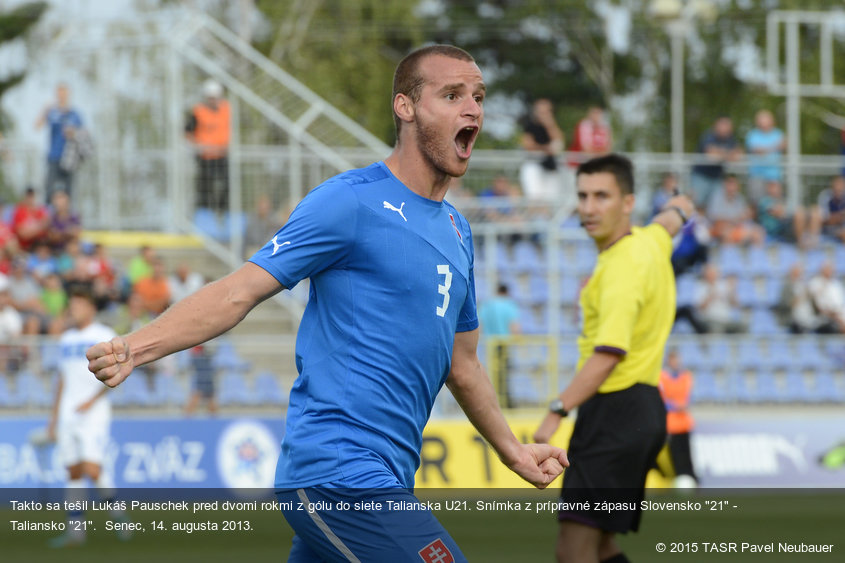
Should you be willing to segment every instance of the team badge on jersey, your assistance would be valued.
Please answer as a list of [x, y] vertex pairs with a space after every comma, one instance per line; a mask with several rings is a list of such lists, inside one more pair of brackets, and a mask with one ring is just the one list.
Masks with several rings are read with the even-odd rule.
[[427, 563], [454, 563], [454, 559], [452, 555], [441, 539], [438, 538], [426, 546], [418, 552], [422, 560]]
[[456, 225], [456, 223], [453, 214], [450, 213], [449, 216], [452, 224], [460, 240], [462, 241], [462, 236]]

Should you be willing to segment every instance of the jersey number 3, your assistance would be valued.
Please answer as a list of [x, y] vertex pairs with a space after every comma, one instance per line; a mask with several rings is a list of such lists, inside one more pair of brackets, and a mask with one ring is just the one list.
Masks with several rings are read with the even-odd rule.
[[439, 275], [445, 275], [444, 283], [438, 285], [438, 293], [443, 295], [442, 305], [436, 308], [436, 314], [440, 317], [444, 317], [449, 305], [450, 299], [449, 291], [452, 283], [452, 273], [450, 272], [449, 265], [437, 265], [437, 271]]

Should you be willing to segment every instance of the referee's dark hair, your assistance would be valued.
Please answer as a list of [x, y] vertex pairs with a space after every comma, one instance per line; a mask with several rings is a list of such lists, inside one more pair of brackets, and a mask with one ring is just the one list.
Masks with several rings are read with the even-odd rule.
[[576, 173], [576, 177], [584, 174], [590, 175], [604, 172], [612, 174], [615, 178], [617, 184], [620, 188], [622, 194], [634, 194], [633, 163], [626, 157], [617, 153], [612, 153], [603, 156], [597, 157], [582, 163], [578, 167]]

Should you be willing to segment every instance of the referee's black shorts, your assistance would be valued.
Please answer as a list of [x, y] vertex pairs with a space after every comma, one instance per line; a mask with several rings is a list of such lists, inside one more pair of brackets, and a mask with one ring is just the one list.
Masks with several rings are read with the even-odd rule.
[[605, 531], [623, 533], [638, 530], [646, 476], [666, 440], [666, 411], [657, 387], [644, 384], [636, 384], [629, 388], [615, 392], [596, 394], [578, 408], [578, 413], [568, 451], [570, 466], [565, 472], [561, 496], [562, 504], [558, 516], [559, 521], [573, 520]]

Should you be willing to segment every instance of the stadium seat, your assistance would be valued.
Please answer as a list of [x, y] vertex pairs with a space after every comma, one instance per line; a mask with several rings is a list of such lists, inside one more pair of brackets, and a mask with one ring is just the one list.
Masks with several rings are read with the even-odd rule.
[[746, 272], [746, 265], [745, 258], [740, 248], [735, 245], [723, 245], [720, 249], [717, 265], [724, 276], [734, 275], [741, 276]]
[[696, 282], [696, 280], [694, 276], [690, 274], [685, 274], [676, 279], [677, 306], [693, 305]]
[[5, 376], [0, 375], [0, 407], [15, 407], [20, 406], [20, 401], [16, 394], [9, 387]]
[[773, 312], [767, 308], [756, 308], [751, 310], [748, 329], [750, 334], [759, 335], [763, 335], [782, 334], [786, 332], [785, 327], [781, 326]]
[[188, 397], [188, 392], [184, 386], [180, 383], [176, 376], [160, 374], [156, 378], [154, 384], [155, 389], [153, 395], [155, 404], [160, 405], [171, 405], [178, 406], [186, 404]]
[[821, 249], [813, 249], [805, 252], [804, 256], [805, 274], [812, 276], [818, 273], [823, 263], [828, 260], [827, 254]]
[[200, 233], [217, 240], [222, 240], [224, 236], [223, 230], [215, 212], [207, 208], [197, 208], [194, 214], [194, 224], [196, 228]]
[[239, 405], [241, 406], [253, 404], [251, 393], [246, 381], [238, 372], [228, 372], [221, 377], [219, 386], [218, 399], [220, 406], [226, 406]]
[[740, 307], [747, 308], [755, 307], [762, 299], [758, 298], [757, 292], [753, 279], [743, 277], [738, 279], [736, 291], [737, 301]]
[[813, 391], [808, 388], [804, 381], [804, 377], [801, 373], [795, 372], [788, 372], [785, 379], [785, 387], [784, 392], [781, 398], [781, 402], [789, 403], [790, 402], [800, 403], [811, 402], [816, 402]]
[[537, 388], [535, 378], [530, 373], [515, 370], [508, 376], [508, 393], [512, 401], [518, 405], [535, 405], [542, 401], [543, 396]]
[[766, 307], [772, 307], [776, 306], [779, 300], [783, 285], [783, 279], [776, 277], [768, 277], [763, 278], [764, 290], [763, 301], [762, 305]]
[[797, 357], [793, 351], [789, 341], [785, 340], [769, 341], [767, 357], [768, 364], [775, 369], [783, 369], [790, 372], [800, 369], [800, 362], [797, 361]]
[[784, 277], [793, 264], [800, 261], [800, 256], [798, 251], [794, 245], [782, 243], [771, 245], [777, 257], [773, 262], [774, 269], [772, 273], [779, 277]]
[[795, 340], [795, 354], [797, 365], [801, 367], [813, 370], [819, 370], [824, 369], [829, 365], [829, 361], [821, 347], [819, 346], [816, 338], [812, 336], [803, 336]]
[[560, 276], [560, 282], [561, 302], [565, 304], [569, 303], [573, 304], [577, 303], [580, 288], [577, 276], [573, 275], [567, 275], [566, 272]]
[[837, 385], [836, 376], [832, 373], [828, 371], [821, 371], [816, 374], [814, 380], [814, 385], [810, 392], [815, 402], [836, 403], [841, 403], [845, 402], [845, 391], [841, 384]]
[[534, 244], [528, 241], [521, 240], [514, 244], [513, 251], [513, 269], [518, 272], [523, 273], [542, 273], [545, 269], [545, 264], [543, 259]]
[[731, 398], [714, 374], [707, 370], [702, 370], [694, 374], [693, 385], [691, 398], [691, 402], [696, 403], [727, 403]]
[[212, 364], [214, 368], [224, 370], [234, 370], [244, 372], [249, 370], [251, 366], [250, 362], [241, 358], [238, 354], [234, 346], [230, 341], [224, 339], [219, 341], [219, 346], [212, 359]]
[[506, 244], [501, 241], [497, 241], [495, 248], [495, 258], [496, 270], [500, 272], [507, 271], [511, 271], [512, 268], [511, 257]]
[[768, 247], [753, 246], [747, 250], [746, 263], [746, 272], [752, 276], [767, 276], [773, 269], [773, 265], [769, 255]]
[[17, 376], [17, 396], [22, 406], [45, 407], [50, 406], [53, 401], [53, 393], [47, 391], [43, 381], [36, 375], [28, 371], [22, 371]]
[[737, 360], [736, 365], [739, 370], [750, 370], [755, 371], [761, 368], [769, 369], [768, 360], [768, 356], [759, 346], [756, 340], [744, 339], [739, 342], [737, 350]]
[[595, 265], [597, 257], [597, 251], [594, 244], [591, 242], [582, 242], [577, 244], [576, 243], [574, 256], [575, 260], [575, 271], [580, 275], [589, 275], [592, 271]]
[[837, 243], [834, 248], [833, 263], [835, 272], [837, 276], [845, 276], [845, 244]]
[[681, 361], [681, 365], [695, 372], [701, 367], [707, 364], [706, 360], [697, 339], [687, 339], [677, 345], [677, 350]]
[[48, 340], [41, 345], [40, 349], [41, 369], [48, 372], [58, 370], [61, 357], [61, 351], [58, 341]]
[[245, 236], [249, 219], [246, 213], [242, 212], [237, 213], [231, 212], [226, 212], [223, 218], [223, 223], [221, 233], [222, 238], [221, 240], [225, 242], [231, 240], [235, 233], [239, 233], [241, 237]]
[[541, 305], [547, 303], [549, 299], [549, 285], [545, 275], [537, 274], [536, 273], [529, 278], [529, 283], [527, 299], [528, 303], [532, 305]]
[[754, 390], [753, 392], [755, 396], [754, 402], [773, 403], [784, 401], [785, 396], [780, 389], [775, 376], [769, 372], [761, 372], [756, 375]]
[[282, 406], [287, 404], [288, 398], [284, 392], [277, 376], [273, 372], [265, 371], [257, 374], [255, 382], [254, 394], [260, 403], [275, 406]]
[[574, 372], [576, 366], [578, 361], [578, 351], [576, 343], [560, 343], [558, 349], [558, 365], [562, 370]]

